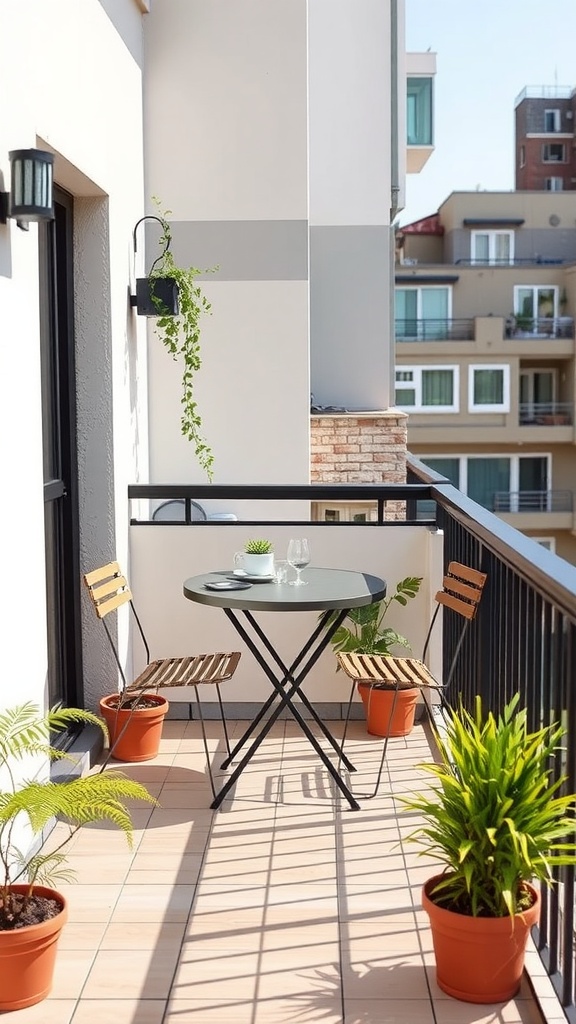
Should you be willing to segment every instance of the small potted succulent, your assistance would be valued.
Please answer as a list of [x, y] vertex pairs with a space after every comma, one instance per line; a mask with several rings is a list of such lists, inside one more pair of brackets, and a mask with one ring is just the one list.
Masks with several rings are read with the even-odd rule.
[[529, 929], [539, 921], [540, 896], [532, 881], [553, 886], [552, 868], [575, 864], [574, 819], [576, 796], [565, 792], [566, 777], [552, 767], [562, 756], [562, 738], [566, 729], [555, 723], [530, 732], [526, 709], [520, 709], [517, 693], [498, 716], [484, 713], [479, 695], [472, 714], [461, 708], [446, 711], [445, 730], [434, 736], [441, 760], [420, 766], [433, 777], [433, 789], [401, 800], [408, 811], [423, 818], [417, 830], [408, 837], [419, 846], [422, 853], [438, 860], [443, 868], [423, 885], [422, 904], [430, 919], [439, 987], [449, 995], [473, 1003], [497, 1003], [512, 999], [519, 989]]
[[[72, 879], [73, 873], [66, 866], [65, 845], [81, 826], [98, 821], [107, 821], [123, 829], [131, 846], [133, 833], [131, 817], [125, 801], [136, 799], [156, 803], [144, 786], [118, 771], [107, 770], [57, 781], [51, 779], [48, 771], [39, 774], [40, 766], [56, 759], [72, 758], [50, 744], [50, 735], [80, 723], [97, 726], [106, 734], [105, 726], [96, 715], [80, 709], [56, 707], [44, 714], [36, 704], [28, 703], [0, 712], [0, 978], [0, 1011], [18, 1010], [39, 1002], [50, 992], [59, 935], [67, 919], [66, 898], [51, 886]], [[70, 830], [59, 845], [46, 852], [38, 848], [45, 829], [54, 817], [69, 825]]]
[[243, 551], [235, 553], [234, 564], [237, 571], [251, 576], [264, 577], [272, 577], [274, 573], [274, 556], [272, 543], [265, 539], [250, 539], [245, 543]]

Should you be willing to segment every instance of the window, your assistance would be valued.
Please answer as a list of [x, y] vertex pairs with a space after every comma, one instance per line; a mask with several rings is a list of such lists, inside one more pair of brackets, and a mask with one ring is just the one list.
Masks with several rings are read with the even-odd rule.
[[547, 109], [544, 113], [544, 130], [546, 133], [559, 132], [561, 128], [561, 122], [560, 109]]
[[509, 231], [473, 231], [471, 238], [471, 255], [473, 263], [508, 264], [513, 263], [514, 249], [514, 233]]
[[542, 416], [552, 415], [556, 412], [557, 390], [557, 370], [541, 368], [521, 369], [519, 381], [520, 423], [535, 423]]
[[527, 511], [547, 511], [549, 506], [550, 455], [496, 456], [421, 456], [421, 460], [432, 469], [444, 475], [457, 487], [488, 510], [502, 512]]
[[423, 286], [398, 288], [395, 292], [396, 339], [401, 340], [413, 339], [418, 340], [433, 340], [447, 337], [451, 312], [451, 289], [447, 287]]
[[520, 167], [522, 168], [525, 166], [526, 162], [526, 154], [525, 145], [521, 145], [520, 148]]
[[542, 162], [565, 162], [565, 146], [561, 143], [545, 143], [542, 147]]
[[407, 82], [407, 145], [432, 146], [433, 140], [432, 95], [433, 81], [431, 77], [408, 77]]
[[533, 536], [534, 537], [530, 538], [554, 554], [556, 550], [556, 539], [553, 537], [539, 537]]
[[395, 400], [397, 406], [412, 412], [458, 412], [459, 405], [458, 401], [459, 371], [458, 366], [410, 367], [400, 365], [396, 370], [396, 385]]
[[468, 403], [470, 412], [509, 412], [510, 405], [509, 394], [509, 365], [484, 365], [470, 365], [469, 370], [469, 384]]
[[545, 180], [545, 186], [546, 190], [551, 191], [563, 191], [563, 186], [564, 182], [562, 177], [547, 177]]
[[558, 286], [530, 286], [514, 286], [514, 306], [516, 325], [516, 331], [534, 336], [540, 335], [544, 336], [552, 334], [554, 330], [554, 320], [558, 315]]

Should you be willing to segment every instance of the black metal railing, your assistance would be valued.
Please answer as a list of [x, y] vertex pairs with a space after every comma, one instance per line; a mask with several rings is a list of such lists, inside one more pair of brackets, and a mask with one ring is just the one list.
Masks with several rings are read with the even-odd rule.
[[530, 490], [515, 492], [495, 492], [493, 499], [493, 509], [494, 513], [533, 512], [571, 512], [573, 508], [573, 492], [566, 490]]
[[[454, 559], [486, 572], [488, 578], [480, 609], [462, 644], [450, 692], [452, 701], [460, 697], [467, 708], [472, 708], [476, 694], [482, 695], [484, 706], [498, 712], [517, 691], [528, 710], [531, 729], [557, 720], [566, 726], [565, 757], [554, 765], [554, 775], [567, 774], [566, 792], [576, 793], [576, 567], [550, 552], [464, 495], [449, 482], [412, 457], [408, 458], [407, 485], [199, 486], [131, 485], [128, 491], [129, 500], [152, 509], [156, 502], [177, 499], [192, 502], [212, 499], [242, 501], [267, 500], [287, 502], [373, 502], [378, 510], [378, 521], [370, 524], [340, 523], [350, 529], [394, 529], [409, 523], [442, 529], [444, 538], [444, 566]], [[573, 942], [575, 873], [573, 867], [555, 870], [556, 888], [543, 891], [541, 920], [533, 936], [570, 1024], [576, 1024]], [[456, 628], [454, 612], [444, 609], [442, 639], [444, 664], [450, 664], [460, 632]], [[313, 521], [309, 518], [259, 519], [260, 525], [306, 524], [308, 528], [331, 529], [336, 523]], [[131, 516], [131, 523], [166, 526], [141, 511]], [[182, 529], [203, 529], [207, 524], [190, 519], [177, 522]], [[393, 508], [397, 519], [386, 518], [386, 509]], [[229, 528], [229, 523], [209, 523], [210, 527]], [[423, 509], [432, 511], [425, 520], [418, 518]]]
[[428, 319], [395, 319], [395, 334], [397, 342], [432, 341], [446, 340], [450, 341], [474, 339], [474, 318], [466, 318], [450, 319], [446, 318]]
[[573, 402], [531, 402], [519, 404], [519, 425], [538, 425], [542, 426], [563, 425], [573, 425]]
[[472, 266], [476, 265], [506, 267], [541, 265], [562, 265], [572, 262], [572, 260], [555, 257], [544, 257], [539, 255], [535, 255], [531, 257], [519, 258], [504, 258], [500, 259], [490, 258], [460, 258], [455, 261], [455, 265]]
[[507, 338], [542, 338], [565, 339], [574, 339], [574, 319], [568, 316], [550, 317], [531, 317], [518, 314], [505, 319], [505, 334]]
[[[446, 564], [452, 559], [465, 562], [487, 573], [488, 578], [479, 613], [463, 644], [454, 686], [465, 706], [471, 710], [476, 694], [481, 694], [484, 706], [498, 712], [517, 691], [527, 709], [532, 730], [557, 720], [566, 727], [564, 758], [552, 765], [553, 779], [566, 774], [565, 792], [576, 793], [576, 694], [574, 684], [576, 665], [576, 567], [559, 558], [486, 511], [415, 459], [410, 460], [408, 477], [411, 481], [434, 482], [438, 526], [444, 531], [444, 559]], [[555, 887], [550, 890], [543, 886], [541, 919], [533, 937], [569, 1022], [576, 1022], [574, 959], [574, 918], [575, 872], [573, 867], [554, 869]], [[443, 616], [443, 649], [445, 662], [449, 663], [458, 635], [449, 613]]]

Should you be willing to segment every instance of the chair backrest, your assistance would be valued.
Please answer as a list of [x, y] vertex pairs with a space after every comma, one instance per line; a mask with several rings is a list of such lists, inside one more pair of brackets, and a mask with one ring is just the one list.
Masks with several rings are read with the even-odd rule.
[[121, 572], [118, 562], [111, 562], [84, 575], [84, 580], [97, 615], [101, 619], [124, 604], [132, 602], [132, 595], [127, 580]]
[[146, 653], [147, 662], [150, 662], [150, 649], [143, 628], [134, 606], [132, 594], [127, 581], [117, 562], [111, 562], [84, 575], [84, 580], [97, 615], [101, 619], [123, 681], [123, 690], [127, 688], [127, 681], [116, 644], [105, 620], [107, 614], [128, 603], [136, 622]]
[[449, 669], [444, 679], [444, 690], [448, 687], [455, 670], [460, 650], [468, 627], [477, 614], [482, 594], [488, 575], [463, 564], [453, 561], [448, 566], [441, 590], [435, 595], [436, 605], [425, 641], [423, 652], [424, 661], [435, 622], [441, 607], [445, 607], [453, 611], [463, 619], [462, 628], [454, 649]]

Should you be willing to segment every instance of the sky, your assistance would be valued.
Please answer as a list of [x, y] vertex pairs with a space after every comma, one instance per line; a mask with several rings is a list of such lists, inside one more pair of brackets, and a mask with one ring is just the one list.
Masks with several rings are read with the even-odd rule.
[[514, 101], [525, 85], [555, 85], [576, 87], [576, 0], [406, 0], [406, 50], [411, 51], [434, 51], [437, 55], [437, 70], [435, 78], [435, 151], [420, 173], [407, 175], [406, 206], [399, 218], [399, 224], [405, 224], [435, 212], [452, 191], [496, 190], [505, 191], [514, 189]]

